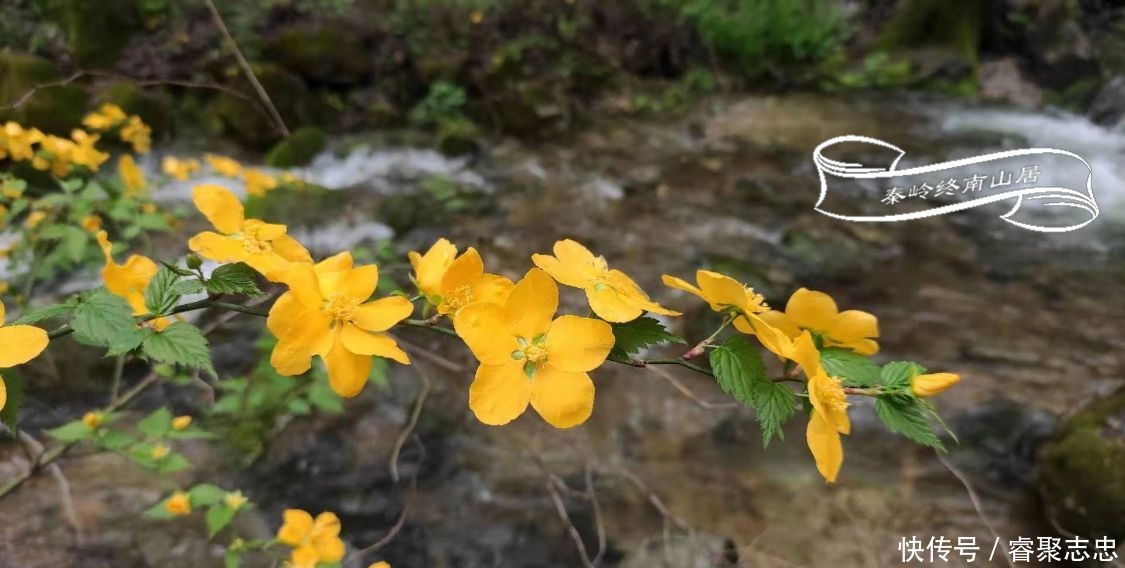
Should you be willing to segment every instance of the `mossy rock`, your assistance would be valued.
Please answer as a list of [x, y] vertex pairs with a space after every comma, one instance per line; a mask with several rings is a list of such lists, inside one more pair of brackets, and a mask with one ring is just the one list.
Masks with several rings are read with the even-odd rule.
[[960, 2], [951, 2], [947, 0], [907, 0], [899, 5], [889, 21], [884, 26], [875, 41], [875, 50], [902, 55], [912, 60], [919, 75], [923, 77], [938, 75], [948, 79], [955, 75], [974, 74], [979, 62], [979, 48], [989, 14], [989, 4], [987, 0], [967, 0]]
[[128, 113], [137, 115], [158, 134], [170, 132], [172, 126], [171, 113], [171, 101], [161, 93], [147, 91], [128, 81], [116, 81], [100, 92], [95, 97], [96, 104], [107, 103], [115, 104]]
[[351, 85], [360, 82], [369, 72], [368, 64], [369, 58], [361, 38], [338, 27], [319, 26], [315, 27], [296, 27], [283, 30], [270, 41], [266, 49], [266, 55], [268, 59], [312, 82], [336, 85]]
[[[279, 141], [283, 137], [266, 110], [258, 100], [252, 87], [246, 79], [240, 78], [234, 89], [242, 93], [247, 93], [249, 100], [227, 93], [222, 93], [211, 103], [204, 120], [215, 124], [220, 132], [231, 136], [243, 144], [256, 149], [264, 149]], [[255, 75], [269, 96], [288, 128], [292, 129], [311, 122], [315, 113], [316, 101], [301, 78], [274, 64], [255, 65]]]
[[474, 153], [480, 150], [479, 137], [479, 130], [473, 122], [467, 119], [444, 120], [438, 125], [437, 138], [437, 148], [444, 154], [450, 156], [460, 156]]
[[109, 68], [115, 64], [134, 32], [138, 30], [140, 22], [133, 0], [47, 0], [48, 13], [65, 32], [71, 54], [77, 64], [83, 68]]
[[54, 64], [45, 59], [30, 55], [9, 53], [0, 53], [0, 105], [12, 105], [32, 90], [37, 89], [19, 108], [0, 112], [0, 120], [14, 120], [26, 126], [33, 126], [51, 134], [66, 135], [74, 128], [79, 126], [87, 108], [87, 98], [84, 90], [76, 85], [61, 85], [39, 88], [37, 86], [61, 79]]
[[1048, 516], [1056, 520], [1061, 527], [1089, 538], [1106, 537], [1117, 539], [1125, 538], [1125, 388], [1114, 394], [1095, 402], [1068, 420], [1055, 437], [1040, 453], [1037, 470], [1038, 485]]
[[268, 153], [265, 158], [265, 163], [270, 166], [280, 168], [287, 168], [304, 166], [311, 162], [316, 155], [323, 151], [326, 145], [326, 138], [324, 132], [319, 128], [310, 126], [297, 129], [287, 138], [277, 143]]

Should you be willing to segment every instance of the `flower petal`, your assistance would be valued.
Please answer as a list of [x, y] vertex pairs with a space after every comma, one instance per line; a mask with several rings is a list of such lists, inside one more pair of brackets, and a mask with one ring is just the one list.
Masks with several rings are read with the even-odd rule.
[[730, 277], [713, 271], [699, 270], [697, 274], [697, 280], [703, 297], [715, 311], [721, 311], [729, 307], [747, 308], [750, 302], [750, 296], [744, 285]]
[[449, 265], [441, 280], [441, 295], [446, 296], [463, 286], [468, 286], [482, 275], [484, 270], [483, 262], [479, 254], [474, 248], [470, 247], [460, 256]]
[[312, 263], [312, 258], [309, 252], [301, 243], [291, 236], [287, 235], [283, 235], [272, 240], [271, 243], [276, 254], [287, 261], [294, 262], [303, 262]]
[[408, 254], [414, 273], [414, 279], [424, 294], [429, 296], [440, 294], [443, 276], [457, 254], [457, 247], [444, 238], [440, 238], [424, 255], [412, 251]]
[[874, 338], [879, 336], [877, 318], [872, 314], [858, 310], [846, 310], [838, 314], [834, 321], [826, 331], [833, 340], [841, 342], [850, 342], [868, 338]]
[[309, 309], [299, 302], [296, 295], [291, 291], [279, 297], [271, 309], [267, 321], [267, 327], [279, 341], [271, 353], [271, 363], [280, 374], [287, 376], [299, 375], [307, 371], [311, 365], [311, 358], [315, 355], [323, 355], [331, 346], [332, 335], [329, 328], [330, 321], [318, 312]]
[[799, 327], [783, 312], [779, 310], [767, 310], [756, 315], [762, 320], [762, 321], [774, 328], [779, 330], [789, 337], [795, 338], [800, 335], [801, 331]]
[[826, 342], [830, 346], [837, 346], [847, 348], [853, 350], [859, 355], [868, 356], [872, 355], [878, 352], [879, 348], [878, 343], [871, 339], [865, 339], [849, 342], [838, 342], [830, 340]]
[[319, 313], [324, 301], [316, 271], [313, 266], [305, 263], [291, 263], [281, 272], [279, 280], [289, 288], [288, 294], [292, 294], [307, 310]]
[[289, 509], [284, 511], [283, 516], [284, 521], [282, 526], [278, 533], [277, 538], [281, 543], [293, 547], [300, 546], [309, 535], [313, 527], [314, 521], [311, 515], [306, 511], [295, 509]]
[[7, 368], [23, 364], [38, 356], [46, 347], [49, 341], [47, 332], [41, 328], [25, 325], [13, 325], [11, 326], [0, 327], [0, 368]]
[[203, 257], [220, 263], [239, 262], [247, 257], [248, 253], [239, 239], [212, 232], [201, 232], [189, 240], [188, 245], [190, 249]]
[[617, 289], [623, 300], [627, 303], [648, 312], [672, 316], [680, 316], [680, 312], [670, 310], [652, 301], [648, 295], [631, 277], [619, 270], [614, 269], [609, 271], [609, 280], [613, 287]]
[[543, 271], [533, 267], [514, 287], [504, 307], [507, 329], [514, 336], [530, 340], [547, 332], [550, 326], [558, 305], [558, 288], [554, 281]]
[[356, 325], [368, 331], [379, 332], [389, 329], [411, 315], [414, 310], [414, 305], [407, 298], [400, 296], [390, 296], [360, 305], [352, 314]]
[[506, 301], [515, 284], [509, 279], [505, 277], [493, 274], [484, 274], [472, 284], [472, 302], [476, 303], [480, 302], [502, 304]]
[[2, 411], [6, 405], [7, 395], [7, 390], [6, 385], [2, 376], [0, 376], [0, 411]]
[[610, 322], [626, 322], [634, 320], [643, 313], [643, 309], [628, 301], [616, 290], [610, 287], [605, 287], [598, 289], [592, 287], [585, 290], [591, 310], [599, 317]]
[[319, 278], [333, 272], [345, 271], [353, 269], [353, 258], [350, 251], [345, 251], [323, 260], [315, 265], [315, 273]]
[[567, 373], [579, 373], [589, 371], [599, 366], [605, 361], [615, 342], [615, 338], [611, 326], [603, 320], [565, 315], [554, 320], [547, 334], [547, 344], [549, 352], [549, 365]]
[[589, 249], [572, 239], [565, 239], [556, 242], [553, 247], [553, 251], [562, 264], [573, 270], [584, 273], [588, 276], [596, 276], [600, 269], [604, 270], [604, 261], [595, 256]]
[[807, 427], [806, 436], [808, 446], [815, 460], [817, 469], [828, 483], [835, 483], [844, 458], [840, 437], [835, 427], [818, 412], [814, 411], [811, 416]]
[[790, 354], [793, 348], [793, 342], [785, 333], [769, 324], [756, 314], [750, 314], [746, 316], [740, 316], [732, 323], [739, 332], [755, 335], [765, 348], [781, 358], [790, 358]]
[[345, 544], [339, 537], [335, 536], [329, 537], [317, 537], [313, 542], [319, 561], [327, 564], [338, 563], [345, 555]]
[[798, 364], [807, 377], [811, 378], [822, 371], [819, 352], [809, 332], [805, 331], [793, 341], [793, 346], [789, 358]]
[[589, 273], [577, 266], [566, 264], [557, 258], [553, 256], [542, 254], [534, 254], [531, 258], [537, 267], [545, 271], [558, 282], [568, 286], [579, 288], [586, 288], [590, 287], [594, 284], [589, 277]]
[[524, 413], [531, 399], [532, 383], [524, 372], [522, 362], [509, 359], [506, 363], [495, 365], [483, 364], [478, 368], [469, 392], [469, 404], [478, 420], [487, 425], [505, 425]]
[[546, 421], [557, 428], [570, 428], [584, 423], [592, 413], [595, 395], [595, 386], [587, 373], [570, 373], [562, 371], [549, 364], [538, 369], [532, 381], [531, 404]]
[[814, 330], [827, 331], [832, 325], [836, 319], [838, 310], [835, 301], [828, 295], [822, 292], [799, 288], [790, 298], [786, 306], [786, 315], [796, 324], [801, 327]]
[[320, 288], [324, 297], [328, 298], [336, 294], [349, 298], [365, 301], [372, 296], [377, 286], [379, 275], [377, 265], [371, 264], [357, 267], [350, 270], [327, 273], [319, 277]]
[[1, 299], [0, 302], [0, 326], [2, 326], [5, 320], [6, 316], [6, 309]]
[[218, 231], [227, 234], [231, 234], [240, 232], [245, 221], [243, 205], [233, 193], [218, 185], [205, 184], [193, 187], [192, 195], [193, 201], [202, 214], [207, 218]]
[[511, 354], [520, 348], [517, 339], [507, 330], [504, 309], [496, 304], [479, 303], [470, 305], [460, 311], [454, 321], [454, 326], [457, 333], [470, 349], [477, 359], [486, 365], [497, 365], [515, 361]]
[[360, 355], [384, 357], [406, 365], [410, 364], [409, 356], [399, 347], [394, 339], [383, 333], [371, 333], [353, 325], [348, 324], [343, 327], [340, 336], [340, 341], [350, 352]]
[[341, 524], [340, 520], [336, 514], [331, 512], [322, 512], [315, 518], [311, 532], [314, 536], [319, 537], [323, 536], [332, 537], [337, 537], [341, 531]]
[[359, 394], [368, 381], [373, 364], [371, 356], [356, 354], [348, 350], [346, 346], [338, 339], [336, 343], [324, 358], [328, 373], [330, 385], [337, 394], [345, 398], [352, 398]]
[[702, 298], [704, 293], [697, 287], [680, 278], [666, 274], [662, 276], [662, 280], [665, 285], [669, 287], [685, 291]]

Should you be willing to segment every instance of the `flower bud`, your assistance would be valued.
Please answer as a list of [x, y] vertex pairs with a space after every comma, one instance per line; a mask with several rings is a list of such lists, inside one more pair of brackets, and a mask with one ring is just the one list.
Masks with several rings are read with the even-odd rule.
[[185, 416], [179, 416], [174, 418], [171, 423], [173, 430], [180, 431], [185, 429], [191, 425], [193, 420], [192, 416], [183, 415]]
[[186, 261], [187, 267], [192, 270], [198, 270], [202, 265], [202, 259], [198, 256], [194, 254], [188, 254]]
[[960, 379], [959, 375], [951, 373], [935, 373], [931, 374], [924, 374], [916, 376], [912, 382], [912, 390], [916, 397], [929, 397], [943, 392], [957, 383]]

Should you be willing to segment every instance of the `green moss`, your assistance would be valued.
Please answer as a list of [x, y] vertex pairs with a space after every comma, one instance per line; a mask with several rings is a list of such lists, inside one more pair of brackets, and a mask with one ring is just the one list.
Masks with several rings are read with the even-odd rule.
[[904, 48], [938, 47], [948, 50], [962, 58], [974, 68], [978, 61], [978, 50], [981, 36], [988, 13], [988, 3], [984, 0], [967, 0], [959, 2], [951, 2], [947, 0], [910, 0], [901, 3], [876, 40], [877, 48], [894, 54]]
[[87, 102], [84, 90], [76, 85], [63, 85], [44, 87], [38, 86], [61, 79], [58, 71], [50, 61], [30, 55], [7, 53], [0, 53], [0, 105], [12, 105], [36, 88], [33, 94], [14, 110], [0, 111], [0, 119], [17, 121], [26, 126], [33, 126], [51, 134], [66, 135], [80, 124], [86, 110]]
[[133, 0], [48, 0], [48, 10], [66, 34], [71, 54], [78, 65], [84, 68], [106, 68], [114, 65], [139, 23]]
[[368, 72], [367, 62], [371, 60], [363, 46], [362, 39], [338, 27], [323, 26], [314, 28], [302, 27], [283, 30], [269, 43], [266, 52], [268, 58], [285, 68], [313, 82], [344, 85], [358, 83]]
[[1125, 389], [1094, 403], [1071, 418], [1041, 453], [1038, 465], [1038, 477], [1039, 487], [1049, 514], [1068, 530], [1090, 537], [1108, 536], [1119, 539], [1125, 537], [1125, 426]]
[[322, 151], [326, 145], [325, 133], [317, 127], [304, 127], [296, 130], [287, 138], [276, 144], [265, 157], [266, 164], [274, 167], [283, 168], [297, 167], [306, 165], [318, 154]]
[[[204, 120], [221, 132], [252, 148], [264, 149], [280, 140], [281, 134], [262, 104], [251, 94], [248, 99], [237, 97], [228, 93], [221, 93], [210, 106]], [[255, 74], [285, 122], [288, 128], [292, 129], [311, 122], [316, 104], [301, 78], [275, 65], [267, 64], [256, 66]], [[255, 93], [247, 80], [241, 80], [235, 90], [244, 93]]]
[[143, 89], [128, 81], [116, 81], [95, 96], [97, 104], [112, 103], [117, 105], [128, 113], [137, 115], [158, 134], [168, 132], [171, 128], [171, 119], [170, 102], [167, 97]]

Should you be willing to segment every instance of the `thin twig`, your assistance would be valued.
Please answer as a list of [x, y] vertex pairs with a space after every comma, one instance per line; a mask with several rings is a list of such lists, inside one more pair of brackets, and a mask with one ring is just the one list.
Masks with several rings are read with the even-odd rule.
[[978, 515], [995, 540], [1000, 542], [1003, 548], [1004, 558], [1009, 567], [1014, 568], [1011, 560], [1007, 543], [1000, 535], [984, 512], [982, 503], [967, 477], [957, 468], [939, 451], [935, 450], [934, 453], [940, 463], [955, 476], [965, 489], [972, 505]]
[[[84, 540], [76, 512], [74, 508], [72, 495], [69, 483], [58, 464], [52, 463], [47, 466], [47, 470], [58, 486], [61, 505], [64, 515], [74, 531], [76, 545], [82, 546]], [[46, 451], [42, 444], [32, 436], [21, 430], [19, 434], [20, 439], [36, 452], [36, 458], [29, 463], [29, 475], [34, 471], [35, 464]]]
[[464, 366], [437, 354], [425, 348], [396, 336], [395, 338], [398, 344], [414, 355], [419, 356], [447, 370], [454, 372], [463, 372], [466, 370]]
[[212, 0], [204, 0], [216, 25], [220, 30], [231, 47], [241, 68], [275, 121], [280, 133], [287, 137], [290, 133], [280, 114], [267, 93], [255, 75], [249, 63], [245, 58], [214, 4]]
[[697, 395], [666, 369], [658, 367], [649, 367], [647, 368], [668, 382], [683, 395], [694, 402], [699, 406], [705, 409], [733, 409], [742, 407], [741, 403], [733, 402], [713, 402], [705, 400]]
[[598, 551], [592, 562], [595, 565], [599, 565], [604, 556], [607, 548], [607, 536], [601, 507], [594, 484], [593, 477], [593, 461], [587, 458], [585, 472], [586, 493], [591, 503], [598, 540]]
[[396, 441], [394, 448], [390, 457], [390, 473], [393, 481], [397, 484], [400, 480], [398, 464], [398, 460], [402, 449], [405, 443], [413, 432], [417, 424], [432, 386], [431, 382], [426, 373], [419, 371], [419, 375], [422, 381], [422, 387], [415, 401], [411, 415], [408, 422]]
[[590, 559], [586, 547], [578, 530], [571, 520], [560, 495], [553, 481], [548, 477], [545, 484], [556, 510], [557, 514], [566, 526], [568, 534], [575, 544], [583, 564], [587, 568], [596, 568], [596, 566]]

